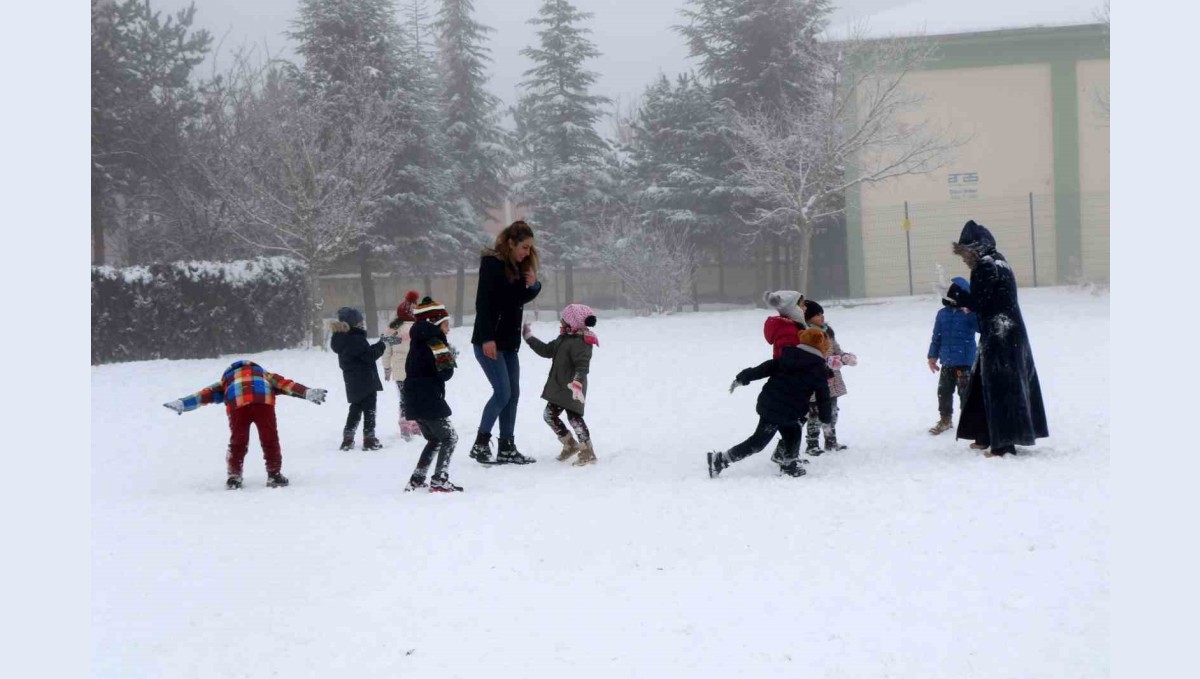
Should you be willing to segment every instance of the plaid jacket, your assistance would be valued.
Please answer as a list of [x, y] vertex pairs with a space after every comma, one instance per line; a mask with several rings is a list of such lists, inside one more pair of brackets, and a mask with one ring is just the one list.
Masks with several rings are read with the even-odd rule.
[[284, 394], [304, 398], [308, 388], [297, 382], [267, 371], [257, 364], [250, 361], [237, 361], [229, 366], [224, 373], [221, 380], [195, 393], [181, 399], [184, 405], [184, 411], [194, 410], [203, 405], [215, 403], [224, 403], [229, 413], [239, 407], [252, 403], [274, 404], [276, 394]]

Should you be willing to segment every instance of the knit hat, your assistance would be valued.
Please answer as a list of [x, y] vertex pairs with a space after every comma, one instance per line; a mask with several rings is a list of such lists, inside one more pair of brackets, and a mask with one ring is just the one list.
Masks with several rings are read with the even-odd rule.
[[987, 228], [970, 219], [963, 227], [958, 241], [952, 244], [954, 252], [958, 253], [963, 250], [971, 250], [980, 255], [988, 255], [996, 250], [996, 242], [994, 237]]
[[780, 290], [764, 292], [763, 299], [765, 304], [774, 309], [781, 315], [802, 323], [804, 322], [803, 313], [799, 307], [804, 297], [799, 291]]
[[413, 313], [414, 304], [419, 300], [419, 293], [414, 290], [410, 290], [405, 294], [404, 298], [398, 306], [396, 310], [396, 316], [399, 320], [407, 322], [414, 322], [416, 319]]
[[430, 297], [426, 295], [415, 308], [414, 315], [416, 320], [424, 320], [436, 325], [450, 316], [443, 305], [435, 301]]
[[581, 304], [570, 304], [563, 309], [561, 317], [573, 331], [581, 331], [588, 327], [594, 327], [596, 323], [596, 318], [595, 313], [589, 306]]
[[812, 318], [818, 315], [823, 315], [824, 311], [820, 304], [813, 300], [806, 300], [804, 308], [804, 317], [805, 321], [809, 321]]
[[599, 346], [598, 338], [590, 328], [595, 326], [597, 321], [595, 313], [589, 306], [581, 304], [570, 304], [563, 309], [560, 316], [565, 326], [561, 332], [565, 334], [571, 334], [582, 335], [586, 342], [595, 346]]
[[352, 307], [342, 307], [337, 312], [337, 317], [338, 321], [343, 322], [352, 327], [356, 327], [364, 321], [364, 317], [361, 311]]

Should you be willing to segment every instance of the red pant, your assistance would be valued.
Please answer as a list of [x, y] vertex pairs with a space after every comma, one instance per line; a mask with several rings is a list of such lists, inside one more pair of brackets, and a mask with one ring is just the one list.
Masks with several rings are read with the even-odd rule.
[[229, 415], [229, 422], [231, 435], [227, 456], [227, 474], [231, 475], [242, 475], [243, 462], [248, 450], [251, 423], [256, 425], [268, 475], [281, 472], [282, 461], [281, 450], [277, 430], [274, 406], [260, 403], [252, 403], [234, 409]]

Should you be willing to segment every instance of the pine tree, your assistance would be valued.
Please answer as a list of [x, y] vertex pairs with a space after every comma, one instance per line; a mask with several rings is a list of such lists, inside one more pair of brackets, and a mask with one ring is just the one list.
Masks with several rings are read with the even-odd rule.
[[499, 125], [499, 99], [486, 90], [486, 64], [491, 61], [490, 50], [484, 46], [484, 39], [492, 29], [474, 20], [474, 3], [470, 0], [442, 0], [434, 28], [437, 32], [440, 73], [444, 83], [441, 94], [444, 114], [443, 129], [462, 189], [471, 205], [480, 217], [503, 200], [508, 167], [512, 159], [505, 134]]
[[105, 233], [117, 223], [120, 203], [125, 203], [125, 211], [136, 213], [140, 209], [133, 197], [180, 161], [183, 130], [199, 115], [199, 106], [190, 77], [193, 68], [205, 58], [212, 38], [206, 31], [191, 31], [195, 10], [193, 5], [164, 20], [145, 0], [104, 1], [92, 0], [91, 69], [92, 120], [91, 157], [93, 263], [104, 264], [106, 257]]
[[583, 245], [585, 235], [594, 224], [605, 201], [605, 189], [610, 181], [604, 162], [608, 146], [595, 130], [595, 125], [602, 116], [601, 108], [609, 99], [588, 92], [598, 76], [584, 68], [585, 60], [600, 55], [580, 24], [593, 15], [579, 11], [566, 0], [544, 0], [538, 16], [528, 22], [539, 27], [540, 46], [521, 50], [536, 65], [525, 73], [524, 91], [516, 111], [520, 118], [516, 123], [524, 135], [520, 143], [527, 154], [524, 159], [529, 177], [514, 188], [523, 203], [530, 206], [538, 223], [540, 244], [563, 263], [567, 275], [566, 294], [569, 302], [573, 295], [572, 266], [585, 255]]
[[756, 106], [776, 108], [789, 103], [796, 105], [816, 97], [822, 84], [824, 73], [818, 37], [827, 25], [832, 9], [832, 0], [686, 0], [690, 8], [681, 11], [689, 24], [675, 27], [687, 40], [691, 57], [701, 60], [700, 74], [709, 80], [717, 99], [730, 99], [740, 112]]

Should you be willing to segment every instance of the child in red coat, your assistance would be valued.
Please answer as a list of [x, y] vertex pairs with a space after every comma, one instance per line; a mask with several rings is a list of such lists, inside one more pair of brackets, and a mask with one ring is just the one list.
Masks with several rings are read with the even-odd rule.
[[230, 440], [227, 456], [227, 489], [242, 488], [243, 461], [248, 450], [250, 424], [256, 425], [265, 460], [269, 487], [288, 486], [289, 480], [281, 474], [282, 458], [274, 410], [276, 394], [284, 394], [304, 399], [317, 404], [323, 403], [326, 393], [324, 389], [310, 388], [277, 374], [271, 373], [252, 361], [237, 361], [227, 368], [219, 381], [193, 394], [168, 402], [163, 405], [179, 414], [213, 403], [225, 403], [230, 429]]

